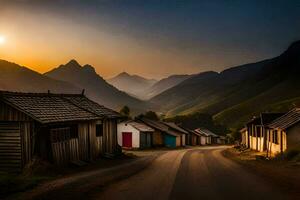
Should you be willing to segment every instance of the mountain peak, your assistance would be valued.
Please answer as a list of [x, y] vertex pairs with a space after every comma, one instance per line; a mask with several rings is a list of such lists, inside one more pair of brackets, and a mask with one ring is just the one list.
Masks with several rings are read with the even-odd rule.
[[119, 76], [127, 76], [125, 77], [130, 76], [132, 76], [126, 72], [123, 72], [118, 75]]
[[87, 64], [83, 66], [83, 70], [84, 70], [95, 73], [95, 68], [92, 66], [88, 64]]
[[66, 65], [65, 63], [65, 66], [72, 67], [77, 67], [75, 68], [80, 67], [82, 66], [74, 59], [70, 60]]
[[300, 50], [300, 40], [293, 42], [284, 53], [284, 54], [288, 53], [293, 55], [294, 54], [298, 54], [299, 56]]

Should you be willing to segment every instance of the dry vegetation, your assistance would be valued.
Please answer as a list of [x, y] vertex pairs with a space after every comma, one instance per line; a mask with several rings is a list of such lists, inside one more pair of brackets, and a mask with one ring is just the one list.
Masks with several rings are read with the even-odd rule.
[[271, 159], [265, 159], [264, 156], [265, 153], [261, 153], [249, 150], [242, 150], [237, 148], [233, 148], [227, 150], [223, 152], [224, 156], [225, 156], [239, 163], [260, 176], [269, 181], [272, 186], [276, 187], [280, 187], [284, 192], [288, 194], [292, 197], [300, 197], [300, 192], [299, 190], [300, 186], [300, 155], [294, 156], [291, 160], [275, 158]]

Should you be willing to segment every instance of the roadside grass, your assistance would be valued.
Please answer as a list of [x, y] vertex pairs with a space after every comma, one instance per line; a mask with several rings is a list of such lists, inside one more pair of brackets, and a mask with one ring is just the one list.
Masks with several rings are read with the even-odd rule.
[[21, 193], [29, 191], [33, 189], [39, 185], [44, 183], [50, 181], [61, 178], [68, 177], [78, 174], [91, 171], [113, 167], [125, 163], [135, 160], [137, 157], [134, 155], [127, 154], [123, 154], [113, 159], [107, 158], [100, 158], [97, 160], [90, 163], [87, 162], [86, 164], [81, 166], [77, 165], [71, 164], [67, 166], [56, 166], [47, 162], [36, 159], [23, 170], [22, 173], [14, 173], [0, 172], [0, 199], [8, 197], [14, 197]]
[[248, 150], [241, 150], [237, 148], [231, 148], [223, 151], [223, 155], [228, 158], [242, 165], [248, 170], [253, 172], [262, 177], [275, 187], [281, 188], [286, 194], [290, 195], [292, 199], [296, 197], [299, 197], [300, 193], [299, 189], [300, 187], [300, 163], [299, 154], [294, 151], [286, 152], [285, 158], [281, 157], [282, 158], [265, 159], [265, 153], [258, 152], [247, 149]]
[[0, 172], [0, 199], [10, 194], [12, 194], [25, 191], [33, 188], [43, 181], [45, 181], [50, 179], [50, 177], [36, 176], [35, 175], [31, 176], [22, 175]]

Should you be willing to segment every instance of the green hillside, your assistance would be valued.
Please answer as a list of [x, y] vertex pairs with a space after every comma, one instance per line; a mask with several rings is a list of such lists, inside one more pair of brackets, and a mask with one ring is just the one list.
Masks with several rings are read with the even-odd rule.
[[289, 103], [297, 103], [300, 96], [300, 81], [297, 79], [300, 72], [300, 41], [294, 43], [281, 55], [272, 59], [231, 68], [220, 73], [213, 72], [209, 72], [198, 74], [174, 87], [151, 99], [150, 102], [157, 105], [161, 105], [160, 110], [165, 113], [168, 117], [191, 114], [197, 112], [206, 113], [212, 115], [217, 122], [235, 129], [240, 127], [252, 117], [262, 111], [267, 112], [277, 111], [280, 107], [280, 111], [286, 111], [290, 108]]

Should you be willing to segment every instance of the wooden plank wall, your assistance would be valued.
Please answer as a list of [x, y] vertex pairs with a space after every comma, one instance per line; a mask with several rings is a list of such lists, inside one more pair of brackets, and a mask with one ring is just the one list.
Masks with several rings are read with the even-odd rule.
[[88, 141], [89, 135], [88, 137], [89, 131], [89, 124], [87, 123], [80, 123], [78, 126], [78, 140], [79, 152], [80, 160], [89, 160], [89, 145]]
[[99, 156], [103, 154], [103, 137], [96, 137], [96, 148], [97, 156]]
[[117, 136], [117, 120], [113, 119], [107, 119], [103, 121], [103, 130], [104, 128], [103, 137], [103, 153], [105, 154], [114, 155], [118, 153]]
[[22, 167], [22, 159], [21, 146], [20, 125], [19, 123], [9, 122], [0, 122], [0, 170], [7, 171], [20, 171]]
[[31, 161], [33, 152], [33, 145], [31, 144], [35, 143], [31, 140], [33, 140], [33, 124], [29, 122], [21, 122], [20, 124], [20, 128], [22, 148], [22, 163], [23, 167], [28, 163]]
[[0, 121], [33, 121], [32, 119], [25, 114], [19, 111], [4, 103], [0, 101]]

